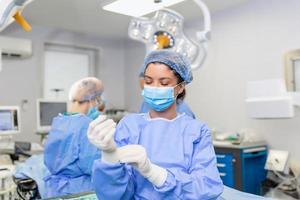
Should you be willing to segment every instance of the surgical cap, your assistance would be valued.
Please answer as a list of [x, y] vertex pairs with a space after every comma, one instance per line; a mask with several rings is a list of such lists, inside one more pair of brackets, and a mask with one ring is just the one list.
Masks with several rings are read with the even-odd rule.
[[144, 75], [146, 69], [149, 64], [152, 63], [157, 62], [162, 63], [168, 66], [173, 70], [177, 72], [186, 83], [190, 83], [193, 79], [192, 73], [191, 70], [191, 65], [188, 59], [183, 56], [180, 54], [174, 51], [168, 50], [157, 50], [149, 53], [146, 57], [142, 66], [140, 73], [140, 75], [142, 74]]
[[101, 96], [101, 95], [103, 92], [104, 88], [102, 83], [101, 80], [98, 79], [93, 77], [87, 77], [75, 82], [71, 87], [69, 93], [69, 100], [72, 101], [87, 101], [95, 99], [97, 96]]

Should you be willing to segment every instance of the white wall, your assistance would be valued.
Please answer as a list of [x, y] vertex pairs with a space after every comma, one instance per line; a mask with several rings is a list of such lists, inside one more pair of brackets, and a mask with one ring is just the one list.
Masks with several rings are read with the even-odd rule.
[[[293, 157], [300, 161], [300, 136], [299, 109], [296, 110], [297, 117], [290, 119], [266, 120], [255, 120], [247, 117], [244, 103], [246, 91], [246, 85], [247, 81], [274, 78], [282, 78], [284, 74], [283, 67], [283, 54], [287, 51], [300, 47], [300, 0], [290, 0], [286, 1], [278, 0], [270, 0], [266, 1], [258, 0], [251, 0], [248, 3], [215, 13], [212, 18], [212, 39], [209, 45], [209, 57], [205, 65], [205, 67], [194, 73], [194, 81], [188, 87], [186, 100], [199, 119], [207, 122], [211, 128], [216, 128], [223, 131], [237, 131], [243, 128], [255, 129], [259, 133], [267, 140], [271, 147], [290, 151]], [[127, 51], [125, 67], [127, 71], [126, 80], [130, 80], [130, 87], [126, 87], [125, 93], [127, 94], [125, 101], [125, 105], [131, 109], [137, 109], [140, 98], [140, 91], [138, 87], [132, 87], [132, 84], [137, 81], [136, 72], [143, 58], [142, 53], [143, 49], [141, 45], [132, 46], [127, 41], [126, 47], [131, 51]], [[198, 22], [188, 23], [188, 27], [197, 27], [202, 24]], [[188, 30], [189, 34], [193, 35], [193, 28]]]
[[43, 54], [44, 42], [53, 42], [73, 45], [86, 46], [101, 48], [100, 55], [100, 63], [97, 72], [97, 77], [103, 80], [106, 92], [106, 96], [109, 106], [114, 106], [117, 108], [124, 108], [124, 71], [123, 62], [124, 58], [123, 43], [122, 41], [112, 41], [99, 38], [95, 36], [69, 32], [42, 27], [37, 26], [33, 26], [33, 31], [30, 33], [26, 33], [17, 26], [13, 25], [0, 34], [13, 37], [27, 38], [33, 40], [33, 55], [31, 58], [23, 60], [4, 60], [2, 72], [0, 72], [0, 105], [20, 105], [22, 100], [26, 99], [30, 102], [27, 111], [21, 111], [22, 121], [22, 134], [18, 135], [14, 140], [39, 141], [39, 137], [35, 134], [36, 128], [36, 99], [42, 97], [43, 82], [42, 73], [44, 61], [43, 58]]
[[141, 65], [143, 64], [143, 60], [145, 56], [146, 52], [144, 44], [136, 41], [130, 40], [125, 43], [125, 55], [124, 53], [125, 61], [124, 65], [125, 71], [125, 106], [129, 111], [134, 112], [138, 112], [139, 109], [142, 101], [140, 85], [139, 84], [139, 77], [138, 77], [140, 70]]

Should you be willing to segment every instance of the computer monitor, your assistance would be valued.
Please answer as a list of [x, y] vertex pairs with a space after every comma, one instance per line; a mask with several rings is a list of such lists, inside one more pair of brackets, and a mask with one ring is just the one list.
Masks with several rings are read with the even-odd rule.
[[51, 126], [53, 118], [57, 116], [58, 116], [59, 113], [63, 113], [67, 111], [67, 102], [65, 101], [56, 101], [50, 100], [38, 99], [37, 102], [37, 131], [41, 133], [45, 133], [50, 131]]
[[0, 106], [0, 137], [6, 135], [11, 135], [15, 134], [20, 133], [21, 127], [20, 112], [19, 107], [15, 106]]

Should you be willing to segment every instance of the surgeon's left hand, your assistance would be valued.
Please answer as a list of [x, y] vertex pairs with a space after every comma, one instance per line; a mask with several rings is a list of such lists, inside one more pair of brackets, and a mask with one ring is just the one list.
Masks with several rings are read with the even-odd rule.
[[146, 151], [144, 147], [140, 145], [127, 145], [122, 147], [118, 148], [118, 155], [121, 163], [126, 163], [131, 165], [142, 175], [146, 178], [153, 184], [158, 187], [163, 185], [166, 180], [167, 176], [167, 170], [154, 164], [148, 159]]

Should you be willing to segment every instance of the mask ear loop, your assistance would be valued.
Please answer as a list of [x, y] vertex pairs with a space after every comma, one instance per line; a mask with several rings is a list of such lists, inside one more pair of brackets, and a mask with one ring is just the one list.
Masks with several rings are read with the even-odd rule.
[[95, 101], [96, 105], [94, 106], [91, 107], [95, 107], [98, 111], [99, 109], [98, 110], [99, 106], [103, 104], [103, 101], [101, 100], [101, 96], [97, 96], [93, 99], [91, 99], [88, 101], [91, 105], [91, 101]]
[[[173, 93], [175, 93], [175, 88], [180, 85], [185, 83], [185, 81], [183, 81], [179, 83], [173, 87]], [[175, 98], [175, 95], [173, 95], [176, 101], [177, 99], [177, 98], [180, 93], [178, 93]]]

